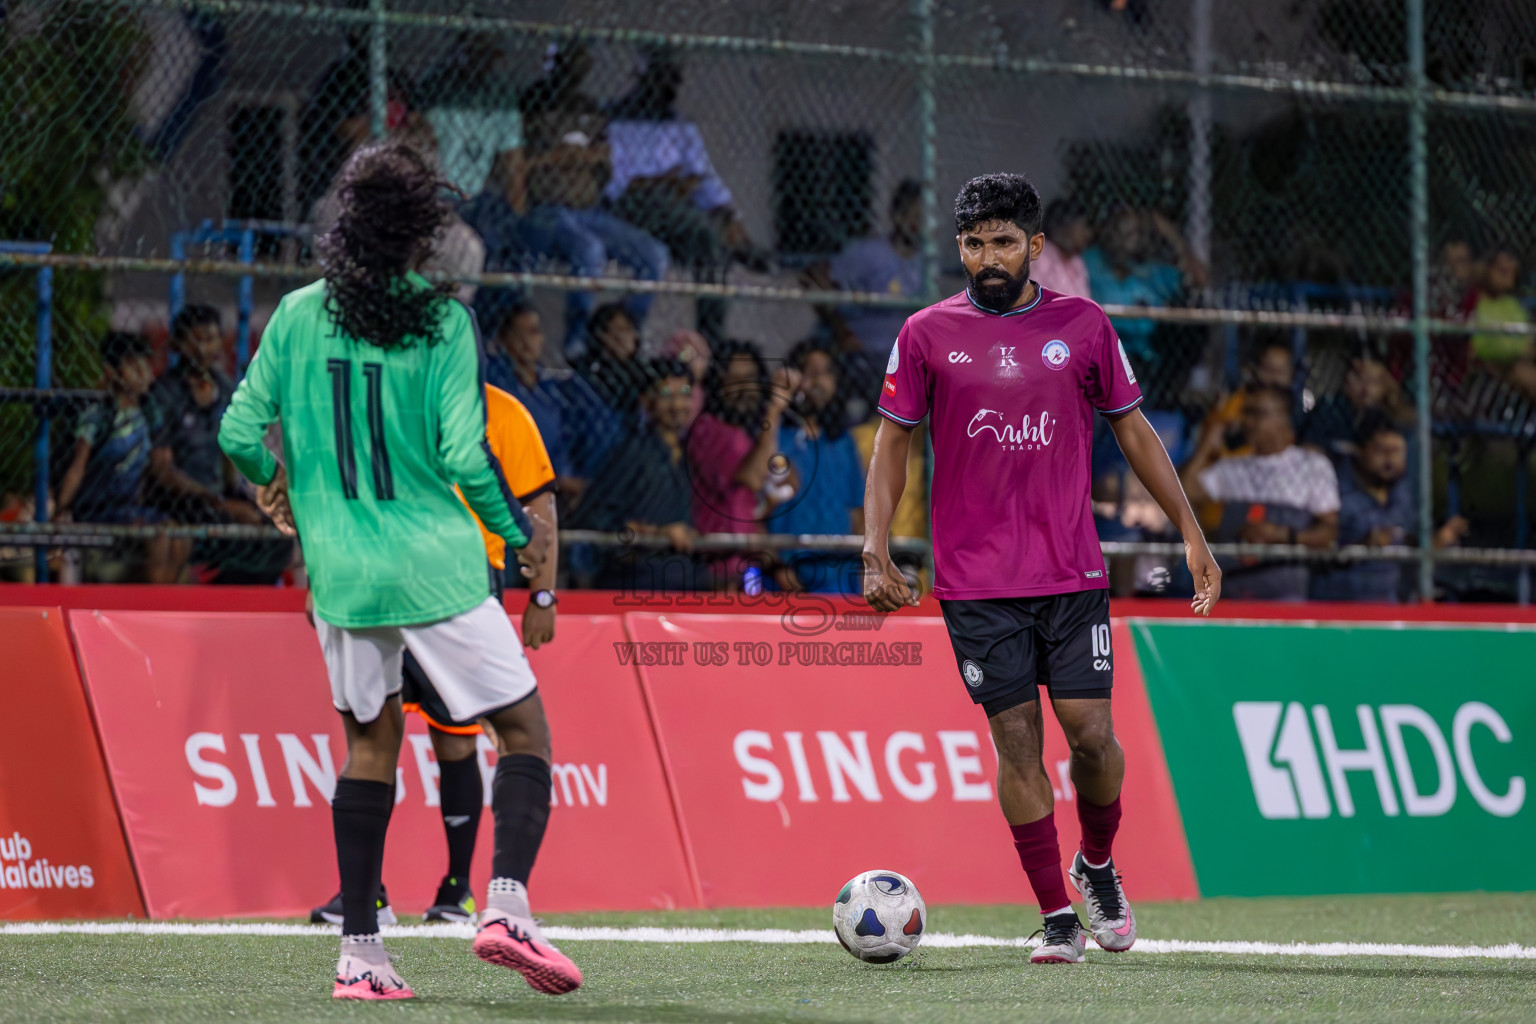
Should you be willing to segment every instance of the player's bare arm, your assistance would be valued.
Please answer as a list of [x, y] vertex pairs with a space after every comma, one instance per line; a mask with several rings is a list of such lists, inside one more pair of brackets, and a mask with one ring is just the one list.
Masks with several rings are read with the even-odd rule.
[[876, 433], [865, 489], [863, 562], [864, 568], [864, 597], [871, 607], [880, 612], [893, 612], [905, 605], [917, 606], [918, 597], [889, 556], [889, 530], [897, 505], [906, 485], [907, 460], [913, 429], [883, 418]]
[[1184, 488], [1159, 437], [1139, 408], [1108, 419], [1131, 469], [1143, 483], [1184, 539], [1187, 563], [1195, 583], [1195, 594], [1190, 606], [1196, 614], [1209, 616], [1220, 597], [1221, 571], [1210, 551]]
[[[523, 614], [522, 623], [523, 643], [527, 648], [536, 649], [554, 638], [556, 614], [556, 606], [541, 607], [534, 601], [530, 600]], [[558, 545], [552, 545], [548, 556], [530, 579], [529, 590], [533, 593], [554, 590], [558, 571]], [[548, 491], [538, 496], [524, 508], [531, 521], [548, 523], [553, 534], [558, 524], [554, 492]]]

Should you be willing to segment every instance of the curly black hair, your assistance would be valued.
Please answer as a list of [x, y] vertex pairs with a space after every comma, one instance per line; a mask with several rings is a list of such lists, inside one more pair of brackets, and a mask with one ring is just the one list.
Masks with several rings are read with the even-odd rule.
[[980, 224], [992, 221], [1012, 222], [1029, 236], [1040, 233], [1042, 225], [1041, 195], [1031, 181], [1022, 174], [996, 173], [974, 177], [962, 187], [955, 200], [955, 220], [957, 232], [963, 234]]
[[445, 183], [419, 153], [404, 144], [387, 142], [363, 147], [346, 162], [338, 187], [339, 215], [335, 225], [318, 240], [317, 247], [326, 283], [325, 307], [335, 326], [348, 336], [386, 350], [407, 348], [418, 342], [433, 346], [443, 339], [444, 306], [453, 287], [449, 283], [429, 290], [407, 286], [403, 275], [419, 266], [431, 253], [434, 235], [447, 221], [450, 209], [442, 197]]
[[755, 363], [757, 385], [760, 389], [766, 382], [768, 377], [766, 364], [759, 346], [749, 341], [730, 339], [713, 346], [711, 362], [705, 373], [703, 384], [705, 393], [704, 404], [705, 410], [725, 422], [744, 427], [755, 427], [760, 414], [755, 408], [750, 415], [743, 417], [726, 400], [726, 387], [725, 378], [732, 360], [737, 357], [748, 357]]

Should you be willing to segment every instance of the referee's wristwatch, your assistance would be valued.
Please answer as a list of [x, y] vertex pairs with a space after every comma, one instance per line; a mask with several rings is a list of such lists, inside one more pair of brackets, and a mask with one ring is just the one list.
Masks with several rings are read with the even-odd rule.
[[545, 589], [536, 591], [531, 595], [531, 599], [536, 606], [540, 608], [551, 608], [557, 604], [557, 597], [554, 591]]

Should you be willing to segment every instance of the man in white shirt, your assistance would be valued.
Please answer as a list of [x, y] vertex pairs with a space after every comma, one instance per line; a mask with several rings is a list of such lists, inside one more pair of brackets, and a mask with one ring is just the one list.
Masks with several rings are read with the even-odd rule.
[[[1180, 474], [1192, 503], [1223, 502], [1226, 506], [1216, 538], [1266, 544], [1296, 544], [1315, 549], [1331, 548], [1338, 541], [1340, 494], [1335, 468], [1325, 455], [1296, 446], [1291, 393], [1283, 388], [1262, 384], [1249, 386], [1242, 413], [1243, 432], [1254, 450], [1252, 455], [1221, 458], [1220, 436], [1202, 446]], [[1226, 596], [1297, 600], [1306, 599], [1308, 575], [1306, 564], [1249, 564], [1234, 566], [1224, 579]]]

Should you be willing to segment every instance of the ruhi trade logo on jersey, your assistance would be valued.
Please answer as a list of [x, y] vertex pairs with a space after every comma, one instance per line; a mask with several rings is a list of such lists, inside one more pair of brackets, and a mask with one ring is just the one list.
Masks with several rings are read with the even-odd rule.
[[35, 889], [92, 888], [96, 883], [91, 865], [60, 865], [52, 863], [45, 857], [34, 857], [42, 851], [35, 848], [33, 842], [17, 831], [7, 838], [0, 838], [0, 888], [15, 889]]
[[975, 438], [983, 434], [990, 434], [1006, 451], [1044, 450], [1053, 440], [1056, 428], [1056, 420], [1048, 411], [1041, 411], [1036, 418], [1027, 413], [1021, 414], [1017, 425], [1008, 421], [1003, 412], [984, 408], [978, 410], [968, 425], [967, 432], [968, 437]]
[[[1333, 711], [1321, 703], [1308, 708], [1298, 702], [1250, 701], [1233, 703], [1232, 714], [1260, 815], [1268, 820], [1353, 818], [1358, 806], [1348, 784], [1348, 773], [1364, 773], [1370, 777], [1383, 816], [1438, 817], [1449, 813], [1464, 792], [1484, 813], [1502, 818], [1514, 817], [1523, 807], [1526, 794], [1525, 777], [1487, 778], [1479, 768], [1473, 749], [1474, 733], [1485, 730], [1498, 744], [1509, 744], [1515, 739], [1504, 717], [1489, 704], [1475, 701], [1460, 704], [1446, 729], [1421, 707], [1411, 704], [1357, 705], [1353, 710], [1361, 739], [1358, 746], [1346, 748], [1336, 736]], [[1415, 767], [1409, 752], [1411, 742], [1427, 747], [1432, 757]]]

